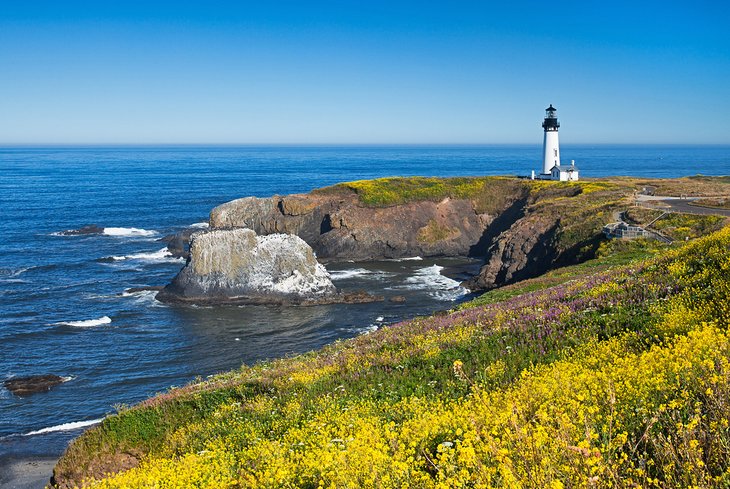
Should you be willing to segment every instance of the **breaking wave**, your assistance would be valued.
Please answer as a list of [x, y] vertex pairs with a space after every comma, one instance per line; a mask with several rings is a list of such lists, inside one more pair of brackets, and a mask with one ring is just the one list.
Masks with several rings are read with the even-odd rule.
[[406, 285], [402, 286], [402, 288], [413, 290], [428, 290], [430, 296], [438, 300], [447, 301], [454, 301], [466, 295], [469, 291], [465, 288], [460, 286], [459, 282], [443, 275], [440, 273], [444, 267], [437, 265], [423, 268], [416, 270], [415, 274], [405, 280]]
[[145, 252], [121, 256], [113, 256], [109, 258], [113, 261], [136, 260], [157, 263], [164, 262], [172, 262], [184, 260], [182, 257], [174, 257], [168, 248], [162, 248], [153, 252]]
[[102, 422], [105, 418], [101, 418], [97, 419], [84, 421], [71, 422], [49, 427], [38, 430], [28, 432], [22, 436], [30, 436], [43, 434], [48, 433], [66, 431], [70, 431], [98, 424]]
[[135, 303], [148, 305], [153, 306], [163, 306], [165, 305], [156, 300], [156, 297], [159, 291], [155, 290], [145, 290], [141, 291], [129, 292], [124, 291], [121, 295], [123, 297], [132, 299]]
[[0, 278], [14, 278], [19, 276], [30, 269], [30, 267], [26, 268], [4, 268], [0, 267]]
[[355, 278], [357, 277], [378, 280], [382, 280], [393, 275], [394, 274], [382, 271], [375, 271], [362, 268], [355, 268], [357, 269], [334, 270], [329, 272], [332, 280], [342, 280]]
[[103, 234], [108, 236], [131, 237], [145, 237], [154, 236], [158, 234], [158, 232], [153, 230], [148, 230], [137, 228], [111, 227], [104, 227], [103, 230]]
[[159, 234], [157, 231], [138, 228], [112, 227], [102, 227], [95, 225], [89, 225], [78, 228], [65, 230], [51, 233], [52, 236], [80, 236], [103, 235], [117, 237], [148, 237], [155, 236]]
[[345, 328], [342, 330], [359, 335], [365, 335], [377, 331], [381, 326], [377, 324], [372, 324], [362, 327], [355, 327]]
[[85, 328], [98, 326], [108, 324], [109, 324], [113, 321], [108, 316], [104, 316], [97, 319], [84, 320], [76, 321], [66, 321], [54, 323], [54, 325], [65, 326], [80, 327]]

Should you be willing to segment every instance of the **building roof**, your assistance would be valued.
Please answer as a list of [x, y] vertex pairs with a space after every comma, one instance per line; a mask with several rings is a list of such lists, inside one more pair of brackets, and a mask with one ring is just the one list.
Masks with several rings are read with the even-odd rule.
[[558, 110], [551, 105], [553, 104], [550, 104], [550, 106], [545, 110], [548, 111], [555, 111]]
[[552, 172], [552, 170], [556, 168], [561, 172], [567, 172], [578, 171], [578, 167], [572, 165], [558, 166], [556, 165], [552, 167], [550, 171]]

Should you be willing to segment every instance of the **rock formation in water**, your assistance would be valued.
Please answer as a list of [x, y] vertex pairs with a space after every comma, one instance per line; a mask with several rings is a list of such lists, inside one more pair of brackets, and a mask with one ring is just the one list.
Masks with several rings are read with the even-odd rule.
[[23, 377], [12, 378], [4, 381], [3, 384], [5, 388], [16, 396], [23, 397], [33, 394], [48, 391], [52, 388], [70, 379], [54, 375], [49, 374], [45, 375], [38, 375]]
[[174, 280], [158, 294], [158, 299], [165, 301], [198, 302], [291, 303], [319, 302], [334, 298], [338, 295], [327, 271], [317, 260], [311, 248], [299, 237], [292, 235], [274, 234], [260, 237], [250, 229], [239, 228], [235, 229], [220, 229], [196, 233], [192, 236], [189, 261]]
[[103, 234], [105, 228], [95, 225], [86, 225], [80, 228], [76, 229], [71, 229], [59, 232], [59, 234], [65, 236], [89, 235], [92, 234]]
[[186, 228], [179, 232], [162, 237], [157, 241], [164, 242], [167, 246], [167, 248], [172, 257], [188, 259], [189, 253], [189, 245], [192, 235], [201, 230], [197, 228]]

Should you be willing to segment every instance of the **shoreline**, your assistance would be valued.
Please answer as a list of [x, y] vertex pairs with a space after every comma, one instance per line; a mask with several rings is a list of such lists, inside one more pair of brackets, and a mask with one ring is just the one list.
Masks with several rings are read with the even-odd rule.
[[12, 455], [0, 457], [0, 486], [7, 489], [41, 489], [45, 487], [49, 484], [55, 466], [59, 459], [58, 457], [29, 456], [21, 456]]

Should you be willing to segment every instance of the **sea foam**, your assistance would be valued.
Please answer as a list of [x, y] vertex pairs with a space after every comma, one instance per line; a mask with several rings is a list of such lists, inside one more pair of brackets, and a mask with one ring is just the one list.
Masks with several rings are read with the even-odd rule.
[[28, 283], [28, 281], [18, 277], [28, 270], [34, 267], [29, 267], [27, 268], [0, 268], [0, 282], [5, 283]]
[[71, 422], [49, 427], [38, 430], [28, 432], [22, 436], [30, 436], [43, 434], [48, 433], [66, 431], [70, 431], [98, 424], [102, 422], [105, 418], [101, 418], [97, 419], [84, 421]]
[[405, 280], [406, 284], [403, 288], [414, 290], [428, 290], [430, 296], [436, 299], [446, 301], [454, 301], [467, 294], [468, 290], [460, 286], [459, 282], [443, 275], [440, 273], [444, 267], [437, 265], [433, 265], [416, 270], [415, 274]]
[[174, 257], [168, 248], [162, 248], [153, 252], [143, 252], [129, 255], [119, 256], [113, 256], [110, 258], [114, 261], [136, 260], [155, 263], [180, 261], [185, 260], [181, 257]]
[[374, 271], [361, 268], [355, 268], [353, 269], [337, 270], [329, 271], [332, 280], [344, 280], [358, 277], [376, 280], [381, 280], [394, 275], [390, 273], [382, 271]]
[[25, 268], [0, 268], [0, 277], [6, 277], [13, 278], [17, 277], [30, 269], [31, 267]]
[[76, 321], [66, 321], [54, 323], [55, 325], [64, 326], [80, 327], [85, 328], [98, 326], [108, 324], [109, 324], [113, 321], [108, 316], [104, 316], [97, 319], [84, 320]]
[[152, 230], [148, 230], [137, 228], [111, 227], [104, 227], [103, 230], [103, 234], [108, 236], [127, 237], [147, 237], [157, 235], [157, 231]]
[[156, 300], [158, 292], [157, 290], [142, 290], [144, 291], [128, 292], [123, 292], [120, 296], [127, 298], [131, 298], [135, 303], [142, 304], [150, 306], [155, 306], [164, 307], [166, 305]]

